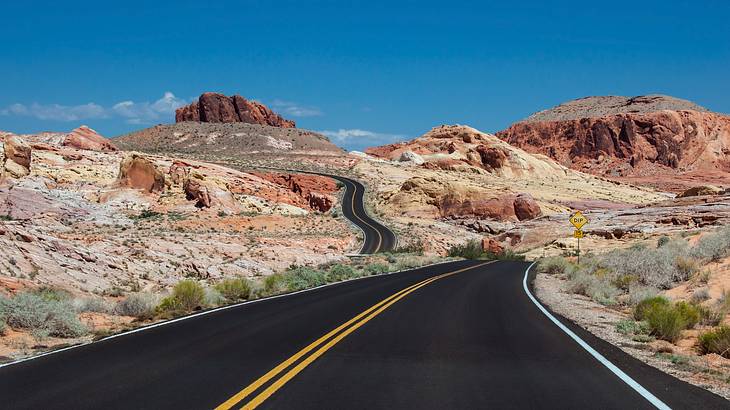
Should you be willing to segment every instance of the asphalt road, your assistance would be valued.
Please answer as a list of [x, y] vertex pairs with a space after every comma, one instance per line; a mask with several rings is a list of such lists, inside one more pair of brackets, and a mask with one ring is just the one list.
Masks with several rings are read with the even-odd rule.
[[[0, 368], [0, 406], [4, 409], [90, 409], [95, 408], [174, 409], [246, 408], [338, 409], [407, 408], [411, 409], [492, 408], [618, 409], [654, 407], [643, 397], [567, 335], [532, 302], [522, 284], [527, 263], [459, 261], [378, 277], [371, 277], [207, 313], [157, 327]], [[717, 396], [680, 381], [646, 365], [568, 323], [567, 327], [670, 408], [730, 408], [730, 403]]]
[[346, 190], [343, 196], [342, 211], [344, 216], [355, 224], [363, 231], [364, 237], [364, 243], [359, 253], [364, 254], [371, 254], [381, 252], [386, 252], [394, 250], [396, 246], [396, 236], [392, 231], [371, 217], [369, 215], [365, 209], [364, 202], [365, 187], [358, 181], [344, 177], [334, 175], [320, 174], [336, 179], [344, 184]]

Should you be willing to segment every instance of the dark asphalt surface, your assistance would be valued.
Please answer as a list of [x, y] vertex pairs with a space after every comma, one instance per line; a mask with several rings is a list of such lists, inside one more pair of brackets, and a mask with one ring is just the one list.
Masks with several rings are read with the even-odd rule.
[[[322, 409], [395, 408], [581, 408], [616, 409], [652, 408], [647, 402], [580, 347], [540, 312], [521, 288], [526, 262], [498, 262], [434, 281], [410, 293], [338, 343], [262, 403], [262, 408]], [[212, 409], [305, 346], [372, 305], [410, 285], [435, 275], [478, 264], [473, 261], [461, 261], [378, 277], [372, 277], [226, 309], [9, 366], [0, 369], [0, 408], [85, 409], [89, 408]], [[580, 336], [672, 408], [730, 408], [728, 401], [680, 381], [642, 363], [581, 331]]]
[[396, 246], [396, 236], [392, 231], [368, 215], [364, 206], [364, 199], [365, 187], [358, 181], [344, 177], [335, 175], [319, 174], [331, 177], [341, 182], [345, 185], [346, 190], [343, 196], [342, 211], [344, 216], [358, 226], [364, 232], [364, 242], [360, 254], [371, 254], [381, 252], [386, 252], [394, 250]]

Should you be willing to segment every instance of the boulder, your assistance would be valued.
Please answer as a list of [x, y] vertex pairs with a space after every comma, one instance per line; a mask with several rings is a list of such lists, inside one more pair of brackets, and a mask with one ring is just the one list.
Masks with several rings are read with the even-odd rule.
[[29, 175], [31, 162], [32, 152], [31, 146], [27, 144], [17, 136], [12, 134], [9, 134], [4, 137], [4, 148], [3, 175], [15, 178], [20, 178]]
[[681, 198], [697, 196], [720, 195], [724, 192], [721, 188], [714, 186], [706, 185], [689, 188], [676, 196], [679, 198]]
[[541, 208], [531, 195], [524, 193], [517, 195], [514, 201], [514, 213], [519, 221], [534, 219], [542, 214]]
[[494, 254], [500, 254], [504, 252], [504, 248], [499, 242], [492, 238], [488, 237], [484, 237], [482, 240], [482, 247], [483, 251]]
[[423, 157], [418, 154], [417, 154], [412, 151], [404, 151], [401, 155], [399, 159], [400, 162], [408, 162], [412, 163], [416, 165], [420, 165], [424, 163], [424, 161]]
[[185, 172], [185, 175], [182, 187], [187, 199], [196, 201], [195, 206], [199, 208], [211, 208], [222, 209], [234, 212], [240, 208], [232, 192], [225, 186], [221, 183], [207, 178], [199, 173], [188, 168]]
[[64, 138], [63, 145], [83, 150], [99, 151], [108, 152], [117, 150], [117, 148], [107, 139], [100, 135], [94, 130], [84, 125], [83, 125], [73, 130]]
[[164, 175], [153, 162], [139, 154], [135, 153], [131, 153], [124, 158], [120, 164], [119, 173], [117, 179], [118, 185], [142, 190], [150, 193], [155, 192], [163, 192], [165, 185], [165, 180]]
[[313, 209], [317, 210], [321, 212], [326, 212], [330, 210], [333, 206], [333, 202], [331, 197], [317, 192], [310, 192], [307, 196], [309, 207]]

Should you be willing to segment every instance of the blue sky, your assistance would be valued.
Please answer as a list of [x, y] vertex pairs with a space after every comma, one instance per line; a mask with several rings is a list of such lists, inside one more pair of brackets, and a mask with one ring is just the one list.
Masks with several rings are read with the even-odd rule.
[[420, 135], [438, 124], [463, 123], [493, 133], [528, 115], [570, 99], [590, 95], [633, 95], [661, 93], [689, 99], [716, 111], [730, 113], [730, 1], [613, 1], [608, 3], [580, 1], [552, 2], [472, 2], [218, 1], [211, 6], [200, 0], [168, 2], [5, 2], [0, 30], [0, 129], [21, 133], [45, 130], [64, 131], [85, 123], [110, 137], [158, 123], [173, 122], [172, 108], [206, 91], [237, 93], [266, 103], [307, 129], [327, 131], [337, 143], [352, 150]]

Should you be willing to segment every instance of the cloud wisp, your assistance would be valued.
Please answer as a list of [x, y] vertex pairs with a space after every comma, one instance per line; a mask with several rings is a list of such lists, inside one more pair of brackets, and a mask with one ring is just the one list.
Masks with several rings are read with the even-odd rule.
[[185, 100], [176, 97], [173, 93], [168, 91], [159, 99], [153, 102], [146, 102], [122, 101], [110, 107], [104, 107], [92, 102], [86, 104], [76, 105], [44, 104], [35, 103], [28, 105], [17, 103], [0, 110], [0, 115], [9, 116], [23, 116], [35, 118], [41, 120], [47, 120], [67, 122], [78, 121], [89, 119], [124, 118], [129, 124], [148, 124], [167, 119], [174, 114], [176, 108], [186, 104]]
[[271, 108], [275, 111], [285, 116], [298, 117], [311, 117], [322, 116], [323, 112], [318, 107], [308, 106], [304, 106], [294, 102], [279, 100], [278, 99], [271, 102]]
[[359, 129], [339, 129], [337, 130], [326, 130], [318, 131], [332, 140], [334, 143], [355, 149], [363, 147], [388, 144], [406, 139], [407, 135], [399, 134], [383, 133]]

